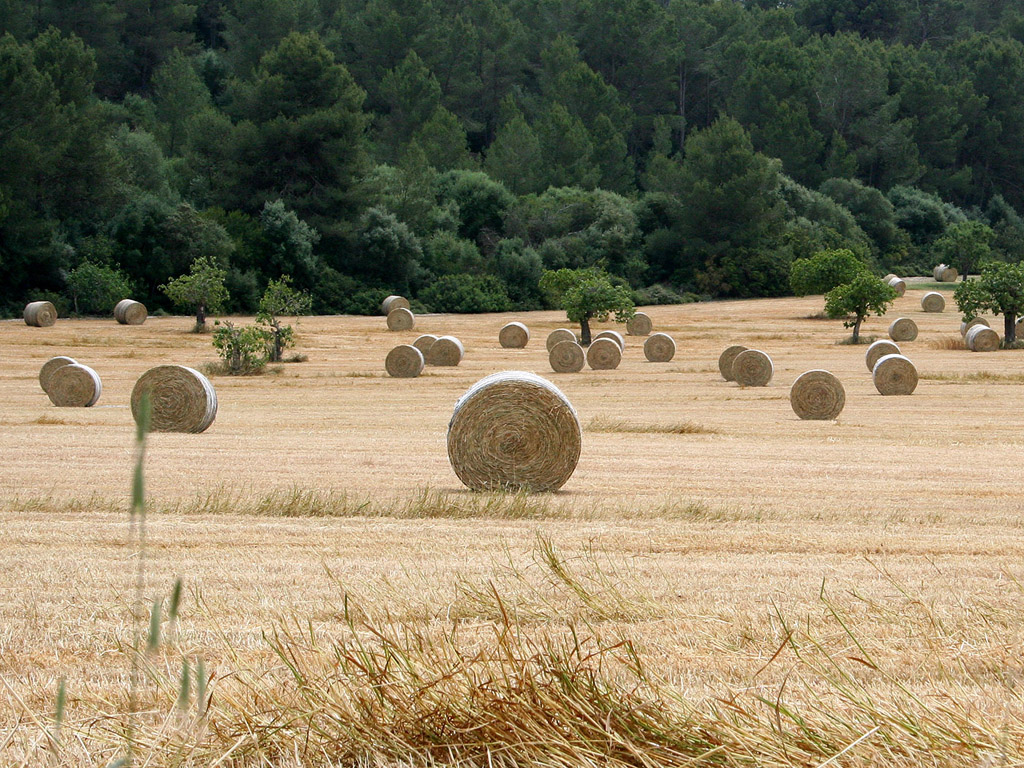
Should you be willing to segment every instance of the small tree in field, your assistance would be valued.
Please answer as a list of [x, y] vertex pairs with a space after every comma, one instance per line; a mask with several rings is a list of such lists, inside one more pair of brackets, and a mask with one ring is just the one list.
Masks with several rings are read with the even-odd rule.
[[194, 311], [196, 315], [195, 332], [205, 331], [207, 312], [216, 312], [221, 310], [228, 297], [228, 293], [224, 285], [227, 274], [225, 270], [217, 266], [211, 257], [205, 256], [194, 259], [189, 274], [178, 277], [159, 287], [175, 305]]
[[66, 279], [67, 290], [72, 300], [75, 314], [108, 314], [117, 302], [132, 294], [130, 281], [120, 270], [96, 264], [89, 261], [84, 261], [68, 273]]
[[851, 282], [858, 274], [867, 270], [866, 266], [850, 249], [829, 249], [814, 253], [810, 258], [797, 259], [792, 262], [790, 273], [790, 286], [797, 296], [824, 294], [836, 287]]
[[976, 221], [967, 221], [951, 225], [942, 236], [934, 244], [935, 252], [942, 261], [956, 267], [965, 283], [970, 273], [975, 272], [987, 261], [991, 253], [991, 245], [996, 235], [987, 225]]
[[825, 295], [825, 312], [831, 318], [849, 317], [844, 323], [845, 327], [852, 328], [852, 343], [859, 343], [859, 332], [862, 322], [869, 314], [884, 315], [897, 296], [896, 291], [882, 280], [865, 270], [856, 275], [849, 283], [845, 283], [834, 288]]
[[213, 345], [223, 360], [225, 370], [231, 375], [247, 375], [259, 373], [264, 369], [267, 359], [266, 332], [256, 326], [235, 326], [231, 321], [217, 322], [213, 335]]
[[545, 271], [539, 282], [541, 289], [548, 294], [557, 305], [565, 310], [570, 321], [581, 323], [581, 343], [586, 346], [591, 343], [590, 319], [605, 322], [613, 312], [617, 322], [625, 322], [636, 313], [630, 290], [626, 287], [612, 283], [611, 277], [602, 269], [592, 267], [583, 269], [565, 269]]
[[985, 310], [1004, 315], [1004, 346], [1015, 343], [1016, 319], [1024, 313], [1024, 263], [1012, 264], [1002, 263], [990, 265], [982, 269], [980, 277], [976, 280], [962, 282], [954, 292], [954, 298], [963, 316], [964, 322], [969, 322]]
[[268, 345], [268, 355], [270, 362], [281, 362], [283, 351], [295, 341], [292, 327], [281, 323], [281, 316], [297, 316], [309, 312], [311, 305], [311, 297], [305, 292], [294, 290], [291, 286], [291, 277], [284, 274], [279, 281], [271, 280], [259, 304], [257, 322], [267, 327]]

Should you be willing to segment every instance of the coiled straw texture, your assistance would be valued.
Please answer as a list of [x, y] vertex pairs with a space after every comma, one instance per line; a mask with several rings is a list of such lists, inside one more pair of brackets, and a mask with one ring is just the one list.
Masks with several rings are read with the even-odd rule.
[[574, 332], [568, 329], [561, 328], [553, 331], [549, 334], [546, 340], [546, 346], [549, 353], [554, 346], [563, 341], [577, 342], [577, 338]]
[[433, 343], [437, 341], [438, 337], [431, 334], [425, 334], [418, 337], [413, 343], [413, 344], [425, 357]]
[[64, 356], [57, 356], [49, 360], [41, 366], [38, 377], [40, 385], [44, 392], [48, 392], [50, 380], [56, 370], [64, 366], [78, 362], [72, 358]]
[[422, 373], [425, 363], [424, 356], [418, 348], [412, 345], [398, 345], [389, 352], [385, 360], [385, 367], [388, 374], [393, 377], [400, 378], [412, 378], [417, 377]]
[[594, 336], [592, 342], [601, 339], [609, 339], [615, 342], [619, 346], [620, 352], [625, 352], [625, 339], [621, 333], [611, 330], [606, 330], [599, 333]]
[[609, 370], [617, 368], [621, 360], [622, 350], [614, 339], [605, 337], [593, 341], [586, 353], [587, 364], [594, 370]]
[[94, 405], [98, 400], [102, 392], [102, 384], [99, 376], [92, 368], [76, 363], [72, 363], [55, 368], [49, 378], [46, 393], [53, 405], [63, 407], [88, 407]]
[[646, 336], [650, 334], [653, 326], [650, 317], [646, 314], [642, 312], [637, 312], [626, 322], [626, 329], [627, 335], [640, 336]]
[[553, 371], [561, 373], [575, 373], [581, 371], [586, 361], [586, 354], [581, 346], [574, 341], [562, 341], [553, 346], [549, 353], [549, 362]]
[[990, 327], [988, 321], [983, 318], [978, 317], [966, 322], [962, 322], [960, 328], [961, 335], [965, 337], [968, 331], [972, 328], [979, 325], [986, 327]]
[[412, 312], [408, 308], [400, 307], [390, 311], [387, 316], [387, 326], [390, 331], [402, 331], [411, 330], [414, 326], [415, 322], [415, 318]]
[[967, 331], [965, 338], [966, 345], [969, 350], [976, 352], [990, 352], [998, 350], [1000, 345], [1000, 337], [996, 331], [988, 327], [980, 325], [976, 325]]
[[767, 354], [759, 350], [747, 349], [736, 356], [733, 362], [733, 379], [742, 386], [758, 387], [768, 385], [773, 375], [773, 363]]
[[902, 297], [905, 293], [906, 289], [906, 285], [905, 281], [898, 277], [894, 277], [888, 281], [888, 285], [894, 289], [898, 296]]
[[462, 361], [464, 354], [464, 348], [460, 340], [451, 336], [442, 336], [431, 345], [426, 356], [426, 364], [434, 366], [457, 366]]
[[801, 374], [793, 383], [790, 393], [790, 401], [794, 411], [801, 420], [831, 420], [837, 418], [845, 406], [845, 390], [840, 380], [833, 374], [825, 370], [815, 369]]
[[873, 368], [872, 378], [877, 391], [882, 395], [909, 395], [913, 393], [918, 383], [918, 373], [913, 363], [903, 355], [892, 354], [881, 357]]
[[390, 295], [384, 299], [381, 305], [382, 314], [389, 315], [391, 311], [401, 308], [410, 309], [410, 302], [405, 298], [398, 295]]
[[865, 356], [865, 362], [868, 370], [873, 371], [875, 365], [880, 358], [886, 355], [893, 354], [900, 354], [901, 351], [898, 345], [891, 341], [882, 339], [874, 342], [868, 347]]
[[24, 310], [24, 320], [27, 325], [38, 327], [49, 327], [54, 325], [57, 318], [57, 312], [55, 307], [50, 301], [37, 301], [28, 303]]
[[933, 269], [933, 277], [936, 282], [955, 282], [958, 277], [958, 271], [954, 268], [944, 264], [940, 264]]
[[747, 350], [747, 347], [740, 345], [731, 345], [724, 350], [721, 354], [718, 362], [720, 373], [726, 381], [734, 381], [733, 367], [733, 363], [736, 357], [742, 352]]
[[218, 406], [216, 393], [212, 385], [204, 375], [188, 366], [164, 365], [147, 370], [137, 381], [131, 393], [130, 404], [133, 417], [138, 421], [141, 415], [141, 405], [144, 393], [149, 393], [150, 409], [150, 427], [152, 431], [171, 432], [200, 433], [208, 429], [216, 417]]
[[672, 360], [676, 352], [676, 345], [672, 337], [664, 333], [654, 333], [645, 340], [644, 347], [644, 353], [647, 360], [651, 362], [668, 362]]
[[530, 337], [530, 332], [526, 325], [520, 322], [510, 322], [501, 328], [499, 332], [499, 342], [502, 348], [522, 349], [526, 347]]
[[922, 296], [921, 303], [922, 310], [925, 312], [935, 313], [942, 312], [945, 307], [945, 298], [940, 292], [929, 292]]
[[902, 341], [907, 342], [915, 340], [918, 335], [918, 327], [915, 321], [909, 318], [898, 318], [891, 323], [888, 330], [888, 333], [891, 339], [898, 342]]
[[140, 302], [129, 299], [125, 299], [116, 304], [114, 310], [114, 315], [115, 319], [119, 324], [130, 325], [140, 325], [144, 323], [148, 316], [147, 308]]

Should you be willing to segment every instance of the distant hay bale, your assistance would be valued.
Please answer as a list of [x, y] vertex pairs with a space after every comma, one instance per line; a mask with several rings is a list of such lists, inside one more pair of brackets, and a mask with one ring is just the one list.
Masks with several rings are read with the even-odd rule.
[[55, 324], [57, 317], [57, 312], [55, 307], [50, 301], [37, 301], [28, 303], [24, 310], [24, 320], [27, 325], [37, 327], [49, 327]]
[[49, 377], [46, 393], [53, 404], [60, 407], [88, 407], [94, 405], [98, 400], [102, 392], [102, 384], [99, 376], [92, 368], [78, 363], [72, 363], [55, 368]]
[[726, 381], [735, 381], [732, 367], [735, 359], [740, 353], [745, 351], [749, 348], [741, 345], [731, 345], [724, 350], [721, 354], [718, 362], [720, 373]]
[[410, 309], [410, 302], [405, 298], [398, 295], [390, 295], [384, 299], [381, 305], [382, 314], [386, 316], [392, 311], [399, 308]]
[[938, 264], [933, 270], [933, 277], [936, 282], [955, 282], [958, 277], [958, 272], [956, 269], [945, 264]]
[[881, 357], [875, 365], [872, 375], [874, 385], [879, 393], [886, 396], [895, 395], [911, 395], [918, 385], [918, 375], [915, 365], [906, 357], [899, 354], [892, 354]]
[[53, 374], [57, 369], [78, 362], [72, 358], [64, 356], [57, 356], [49, 360], [41, 366], [38, 376], [39, 383], [44, 392], [48, 392], [49, 382]]
[[119, 324], [132, 325], [140, 325], [144, 323], [148, 316], [147, 308], [140, 302], [129, 299], [125, 299], [116, 304], [114, 310], [114, 315], [115, 319]]
[[924, 312], [935, 313], [942, 312], [945, 307], [945, 300], [942, 294], [938, 292], [928, 292], [921, 298], [921, 307]]
[[647, 360], [651, 362], [670, 362], [676, 353], [676, 345], [672, 337], [664, 333], [654, 333], [647, 338], [644, 344], [644, 353]]
[[773, 363], [767, 354], [758, 350], [748, 349], [738, 353], [733, 362], [733, 379], [742, 386], [758, 387], [768, 385], [773, 375]]
[[586, 354], [581, 346], [574, 341], [561, 341], [553, 346], [549, 353], [549, 362], [554, 372], [563, 373], [575, 373], [580, 371], [584, 366], [586, 359]]
[[617, 368], [621, 360], [622, 350], [614, 338], [605, 337], [595, 339], [587, 350], [586, 357], [588, 365], [594, 370], [608, 370]]
[[385, 367], [388, 374], [393, 377], [400, 378], [412, 378], [417, 377], [421, 374], [425, 364], [424, 356], [418, 348], [412, 345], [398, 345], [389, 352], [385, 360]]
[[875, 365], [880, 358], [886, 355], [893, 354], [902, 354], [899, 346], [893, 342], [888, 340], [877, 340], [870, 345], [867, 350], [865, 356], [865, 362], [869, 371], [873, 371]]
[[150, 405], [150, 431], [200, 433], [208, 429], [217, 415], [218, 403], [216, 393], [212, 385], [204, 375], [189, 367], [174, 365], [162, 365], [148, 370], [137, 380], [130, 397], [131, 412], [136, 421], [140, 420], [143, 395], [148, 393]]
[[967, 331], [965, 338], [966, 345], [969, 350], [976, 352], [990, 352], [998, 350], [1000, 345], [1000, 337], [996, 331], [988, 327], [980, 325], [976, 325]]
[[899, 277], [893, 273], [888, 273], [882, 280], [888, 284], [892, 279], [897, 278]]
[[902, 341], [907, 342], [915, 340], [918, 335], [918, 327], [915, 321], [909, 318], [898, 318], [891, 323], [888, 330], [888, 333], [891, 339], [898, 342]]
[[988, 321], [981, 317], [975, 318], [967, 322], [962, 322], [960, 328], [961, 335], [965, 337], [969, 330], [974, 327], [980, 325], [986, 327], [990, 327]]
[[510, 322], [501, 328], [499, 335], [499, 343], [504, 348], [517, 349], [521, 349], [526, 347], [530, 337], [530, 332], [526, 325], [520, 322]]
[[837, 418], [845, 404], [845, 390], [840, 380], [833, 374], [825, 370], [815, 369], [801, 374], [791, 386], [790, 399], [794, 412], [803, 420], [831, 420]]
[[898, 296], [902, 297], [905, 293], [906, 289], [906, 285], [905, 281], [898, 277], [894, 277], [888, 281], [888, 285], [894, 289]]
[[650, 334], [653, 326], [650, 317], [646, 314], [642, 312], [637, 312], [626, 322], [626, 329], [627, 335], [640, 336], [646, 336]]
[[430, 346], [426, 356], [426, 364], [434, 366], [458, 366], [464, 357], [464, 348], [460, 340], [451, 336], [442, 336]]
[[546, 346], [549, 353], [554, 346], [563, 341], [568, 341], [577, 342], [577, 338], [574, 332], [568, 329], [561, 328], [553, 331], [549, 334], [546, 340]]
[[438, 337], [435, 335], [429, 334], [425, 334], [420, 336], [413, 342], [413, 346], [417, 348], [425, 357], [433, 343], [437, 341]]
[[593, 338], [594, 341], [607, 338], [613, 340], [619, 346], [620, 352], [624, 352], [626, 344], [625, 343], [625, 339], [621, 333], [611, 330], [606, 330], [596, 334]]
[[565, 396], [551, 383], [535, 374], [518, 371], [508, 371], [487, 376], [471, 387], [455, 404], [447, 435], [448, 454], [452, 468], [461, 481], [472, 490], [485, 491], [511, 490], [516, 491], [545, 492], [557, 490], [570, 478], [578, 463], [582, 442], [582, 432], [576, 412]]
[[390, 311], [387, 316], [387, 326], [390, 331], [402, 331], [411, 330], [414, 326], [415, 322], [415, 318], [412, 312], [408, 308], [400, 307]]

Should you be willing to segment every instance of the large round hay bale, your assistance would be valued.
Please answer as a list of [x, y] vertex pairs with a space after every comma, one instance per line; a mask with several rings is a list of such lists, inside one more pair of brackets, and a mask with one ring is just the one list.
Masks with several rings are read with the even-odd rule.
[[442, 336], [430, 346], [426, 356], [426, 364], [434, 366], [458, 366], [464, 355], [464, 348], [460, 340], [451, 336]]
[[945, 298], [940, 292], [928, 292], [921, 298], [921, 305], [923, 312], [938, 313], [943, 311], [945, 307]]
[[593, 341], [601, 339], [611, 339], [619, 346], [620, 352], [624, 352], [626, 344], [625, 343], [625, 339], [621, 333], [611, 330], [606, 330], [597, 334], [593, 337]]
[[140, 325], [144, 323], [148, 316], [147, 308], [140, 302], [128, 299], [124, 299], [116, 304], [114, 310], [114, 315], [115, 319], [119, 324], [132, 325]]
[[48, 392], [49, 382], [53, 374], [57, 369], [70, 364], [75, 364], [77, 361], [72, 358], [64, 356], [57, 356], [44, 363], [39, 372], [38, 377], [40, 385], [44, 392]]
[[873, 371], [875, 365], [880, 358], [886, 355], [902, 353], [899, 346], [893, 342], [888, 340], [878, 340], [869, 345], [865, 355], [865, 362], [869, 371]]
[[965, 337], [968, 331], [972, 328], [979, 325], [986, 327], [990, 327], [988, 321], [983, 318], [978, 317], [966, 322], [962, 322], [960, 328], [961, 335]]
[[398, 295], [390, 295], [384, 299], [381, 305], [382, 314], [386, 316], [392, 311], [399, 308], [410, 309], [410, 302], [405, 298]]
[[936, 282], [955, 282], [958, 277], [958, 272], [956, 269], [945, 264], [938, 264], [933, 270], [933, 277]]
[[747, 347], [740, 345], [731, 345], [724, 350], [719, 357], [718, 365], [721, 374], [726, 381], [734, 381], [732, 365], [735, 359], [740, 353], [747, 350]]
[[425, 364], [424, 356], [420, 350], [412, 345], [398, 345], [389, 352], [385, 360], [385, 367], [388, 374], [393, 377], [402, 378], [410, 378], [417, 377], [421, 374]]
[[621, 360], [622, 350], [617, 342], [611, 338], [605, 337], [595, 339], [587, 350], [586, 357], [588, 365], [594, 370], [608, 370], [617, 368]]
[[966, 346], [970, 350], [976, 352], [990, 352], [998, 350], [1000, 345], [1000, 337], [996, 331], [988, 327], [980, 325], [977, 325], [969, 329], [965, 337]]
[[575, 373], [581, 371], [586, 361], [586, 354], [581, 346], [574, 341], [561, 341], [553, 346], [549, 353], [549, 362], [554, 372], [563, 373]]
[[845, 404], [845, 390], [840, 380], [828, 371], [816, 369], [801, 374], [791, 386], [790, 399], [794, 412], [803, 420], [829, 420], [837, 418]]
[[130, 405], [133, 416], [137, 422], [141, 416], [141, 406], [144, 394], [148, 393], [150, 405], [150, 431], [201, 433], [212, 424], [217, 414], [218, 404], [216, 393], [212, 385], [204, 375], [189, 367], [174, 365], [162, 365], [148, 370], [135, 383], [130, 398]]
[[902, 297], [905, 293], [906, 289], [906, 285], [905, 281], [898, 277], [894, 277], [888, 281], [888, 285], [895, 290], [898, 296]]
[[627, 335], [640, 336], [646, 336], [650, 334], [652, 330], [652, 322], [649, 316], [642, 312], [637, 312], [626, 322], [626, 329]]
[[89, 407], [96, 403], [102, 392], [102, 384], [99, 376], [92, 368], [78, 363], [72, 363], [55, 368], [49, 376], [46, 393], [53, 404], [60, 407]]
[[918, 375], [915, 365], [906, 357], [899, 354], [892, 354], [881, 357], [875, 365], [872, 374], [873, 382], [878, 392], [883, 395], [910, 395], [915, 390], [918, 382]]
[[656, 333], [651, 335], [645, 340], [644, 347], [644, 353], [647, 360], [651, 362], [670, 362], [676, 353], [676, 345], [672, 337], [664, 333]]
[[461, 481], [470, 489], [482, 491], [504, 490], [542, 492], [557, 490], [570, 478], [578, 463], [582, 442], [582, 431], [575, 410], [562, 393], [550, 382], [532, 373], [511, 371], [490, 375], [473, 385], [456, 403], [447, 434], [448, 455], [453, 469]]
[[417, 348], [425, 357], [433, 343], [437, 341], [438, 337], [435, 335], [429, 334], [425, 334], [420, 336], [413, 342], [413, 346]]
[[415, 322], [415, 318], [412, 312], [408, 308], [400, 307], [389, 312], [387, 316], [387, 326], [390, 331], [402, 331], [411, 330], [414, 326]]
[[523, 323], [514, 321], [509, 323], [502, 327], [499, 333], [499, 343], [504, 348], [521, 349], [526, 347], [530, 337], [529, 329]]
[[574, 332], [568, 329], [561, 328], [553, 331], [549, 334], [546, 340], [546, 346], [549, 353], [558, 343], [565, 341], [577, 342], [577, 338]]
[[748, 349], [738, 353], [733, 362], [733, 379], [742, 386], [750, 386], [755, 387], [766, 386], [770, 381], [773, 375], [773, 363], [767, 354], [758, 350]]
[[49, 327], [55, 324], [57, 317], [57, 312], [55, 307], [50, 301], [37, 301], [28, 303], [24, 310], [24, 320], [27, 325], [38, 327]]
[[912, 341], [916, 339], [918, 335], [918, 328], [916, 322], [909, 318], [898, 318], [889, 325], [888, 333], [891, 339], [898, 342], [903, 341]]

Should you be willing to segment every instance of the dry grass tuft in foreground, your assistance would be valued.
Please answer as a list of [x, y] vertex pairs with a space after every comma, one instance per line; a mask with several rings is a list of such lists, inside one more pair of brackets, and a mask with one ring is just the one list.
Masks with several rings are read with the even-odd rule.
[[633, 423], [620, 419], [598, 416], [590, 420], [585, 427], [585, 431], [603, 433], [674, 434], [717, 434], [717, 430], [708, 428], [690, 421], [679, 422], [667, 424], [643, 424]]
[[944, 336], [931, 339], [927, 342], [930, 349], [945, 350], [967, 350], [966, 344], [963, 338], [952, 336]]

